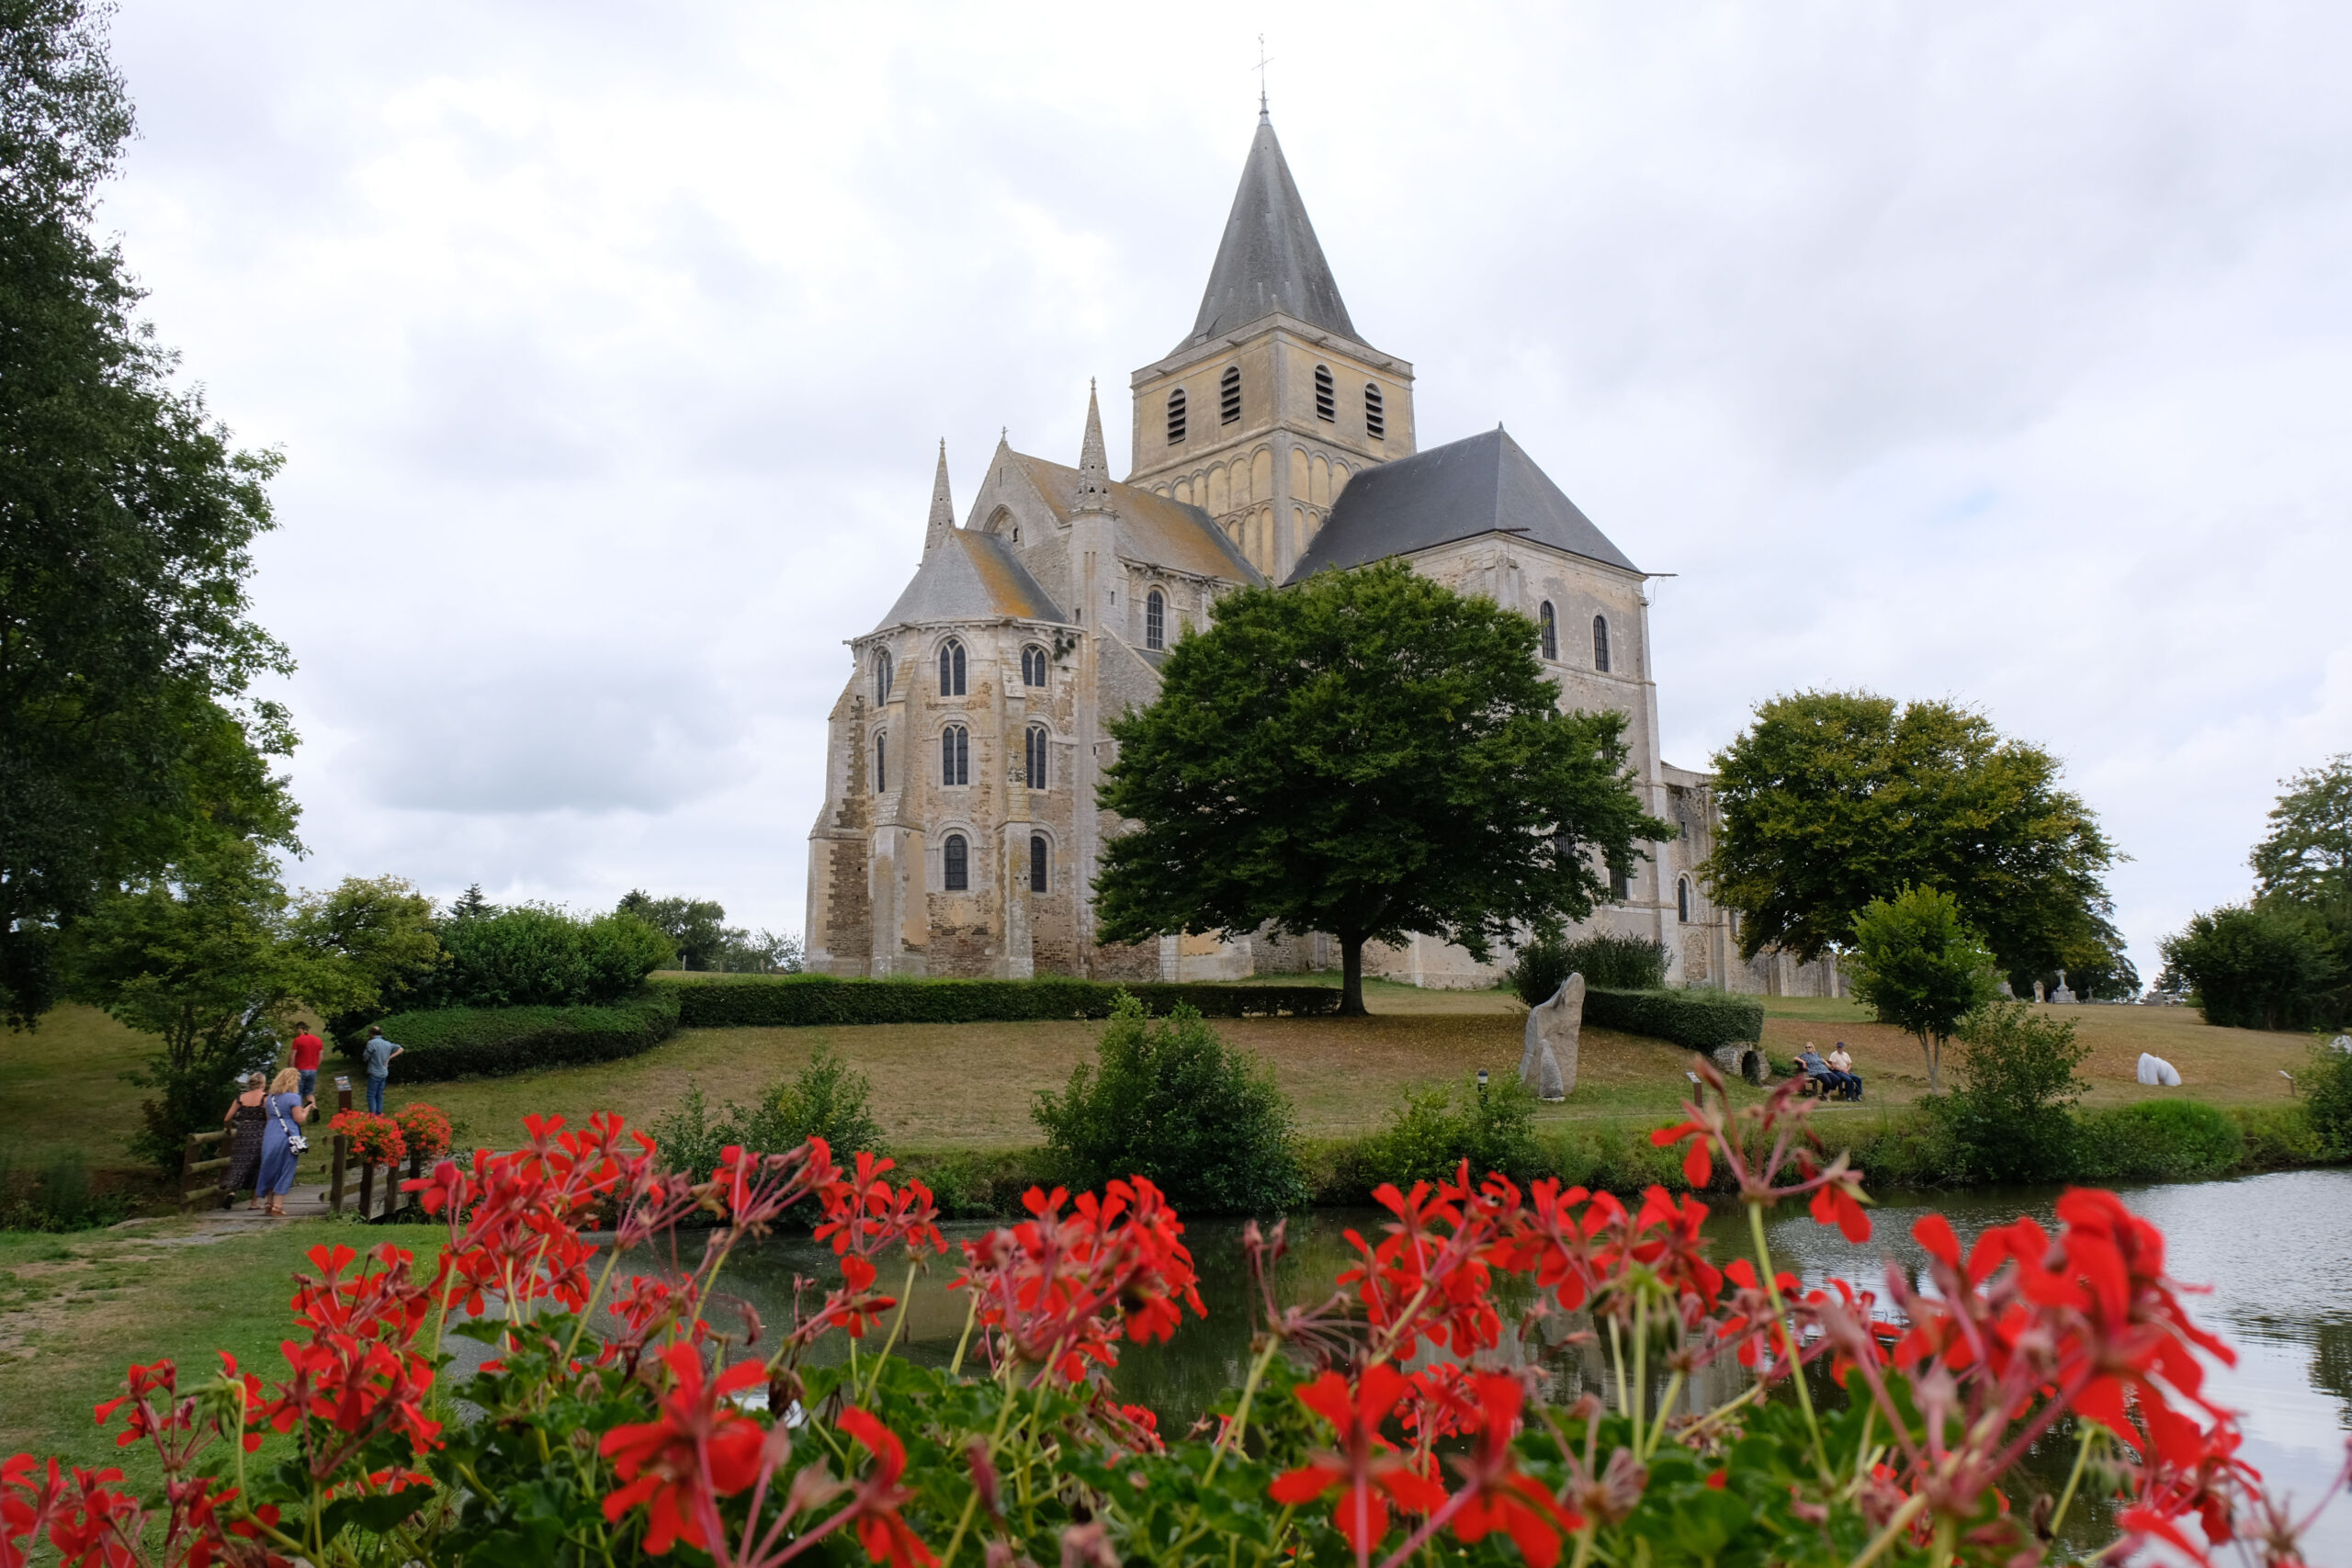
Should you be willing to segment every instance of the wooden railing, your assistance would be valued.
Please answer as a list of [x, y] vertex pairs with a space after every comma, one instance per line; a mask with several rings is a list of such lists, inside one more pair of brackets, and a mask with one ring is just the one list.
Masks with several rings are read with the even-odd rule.
[[189, 1184], [198, 1177], [225, 1169], [231, 1162], [227, 1156], [209, 1158], [199, 1157], [204, 1148], [225, 1142], [231, 1135], [226, 1129], [188, 1134], [185, 1147], [181, 1182], [180, 1206], [184, 1213], [200, 1207], [218, 1207], [227, 1204], [230, 1197], [216, 1179], [204, 1187], [193, 1187]]

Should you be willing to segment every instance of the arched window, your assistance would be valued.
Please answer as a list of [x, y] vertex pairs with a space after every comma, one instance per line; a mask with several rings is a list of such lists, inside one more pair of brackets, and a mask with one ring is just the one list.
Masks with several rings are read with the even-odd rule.
[[1677, 899], [1679, 919], [1681, 923], [1688, 923], [1690, 919], [1690, 887], [1688, 877], [1678, 879]]
[[1170, 392], [1167, 401], [1167, 442], [1171, 446], [1184, 441], [1186, 436], [1186, 393], [1180, 388]]
[[967, 659], [964, 648], [960, 641], [952, 638], [941, 646], [939, 652], [939, 689], [941, 696], [959, 696], [967, 694]]
[[1040, 790], [1048, 788], [1048, 732], [1045, 727], [1034, 725], [1027, 728], [1024, 761], [1024, 775], [1030, 788]]
[[1165, 601], [1161, 592], [1154, 588], [1147, 596], [1145, 610], [1145, 640], [1148, 649], [1159, 649], [1165, 647]]
[[873, 790], [876, 795], [886, 792], [888, 786], [887, 747], [887, 736], [877, 735], [875, 739], [873, 784]]
[[1595, 615], [1592, 626], [1594, 666], [1599, 672], [1608, 672], [1611, 669], [1610, 637], [1608, 625], [1604, 616]]
[[969, 886], [969, 861], [967, 842], [962, 834], [951, 833], [944, 840], [943, 849], [944, 888], [947, 891], [967, 891]]
[[1048, 843], [1043, 835], [1033, 835], [1030, 846], [1030, 891], [1035, 895], [1048, 892]]
[[967, 728], [959, 725], [950, 725], [942, 731], [942, 784], [949, 786], [964, 785], [969, 784], [969, 744]]
[[892, 660], [887, 649], [877, 649], [875, 655], [874, 670], [875, 701], [878, 705], [888, 701], [892, 682]]
[[1335, 386], [1331, 371], [1325, 366], [1317, 365], [1314, 371], [1315, 404], [1317, 418], [1327, 422], [1336, 421]]
[[1558, 655], [1556, 616], [1554, 604], [1547, 600], [1540, 604], [1538, 617], [1542, 657], [1547, 660], [1556, 660]]
[[1041, 688], [1046, 685], [1047, 655], [1043, 648], [1035, 645], [1023, 647], [1022, 658], [1023, 679], [1024, 686]]
[[1364, 390], [1364, 406], [1366, 435], [1373, 440], [1385, 440], [1385, 415], [1383, 395], [1377, 385], [1368, 384]]
[[1241, 418], [1241, 376], [1238, 367], [1228, 367], [1220, 378], [1220, 414], [1222, 423], [1237, 423]]

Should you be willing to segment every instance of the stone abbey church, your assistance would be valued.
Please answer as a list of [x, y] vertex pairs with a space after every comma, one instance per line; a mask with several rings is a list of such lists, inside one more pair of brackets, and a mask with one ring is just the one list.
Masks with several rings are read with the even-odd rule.
[[[1111, 478], [1098, 406], [1091, 396], [1074, 467], [999, 445], [959, 526], [942, 449], [920, 566], [877, 625], [849, 640], [854, 669], [830, 717], [825, 803], [809, 841], [807, 932], [808, 967], [832, 975], [1208, 979], [1337, 967], [1337, 942], [1264, 931], [1124, 946], [1096, 941], [1091, 887], [1102, 843], [1121, 824], [1095, 806], [1096, 784], [1111, 758], [1106, 721], [1157, 696], [1165, 652], [1227, 592], [1399, 556], [1433, 579], [1524, 612], [1541, 626], [1541, 654], [1566, 708], [1625, 713], [1635, 786], [1650, 814], [1679, 824], [1591, 923], [1667, 943], [1670, 982], [1803, 995], [1835, 988], [1835, 973], [1769, 953], [1742, 964], [1728, 919], [1708, 903], [1690, 869], [1708, 852], [1713, 820], [1709, 778], [1661, 760], [1644, 574], [1500, 427], [1426, 449], [1419, 444], [1411, 364], [1369, 344], [1348, 313], [1269, 120], [1262, 112], [1194, 324], [1172, 352], [1133, 373], [1132, 473]], [[1366, 949], [1365, 973], [1440, 987], [1489, 985], [1499, 971], [1430, 937]]]

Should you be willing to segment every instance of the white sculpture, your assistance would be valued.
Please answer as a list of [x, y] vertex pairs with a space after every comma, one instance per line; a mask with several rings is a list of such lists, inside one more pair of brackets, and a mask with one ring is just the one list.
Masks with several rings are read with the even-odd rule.
[[1561, 1101], [1576, 1089], [1579, 1032], [1586, 984], [1580, 974], [1571, 975], [1550, 999], [1531, 1010], [1527, 1021], [1520, 1077], [1543, 1101]]
[[2139, 1057], [2137, 1066], [2137, 1080], [2141, 1085], [2169, 1087], [2179, 1087], [2182, 1081], [2178, 1073], [2171, 1063], [2144, 1051]]
[[2352, 1034], [2339, 1034], [2331, 1041], [2331, 1048], [2340, 1053], [2352, 1055]]

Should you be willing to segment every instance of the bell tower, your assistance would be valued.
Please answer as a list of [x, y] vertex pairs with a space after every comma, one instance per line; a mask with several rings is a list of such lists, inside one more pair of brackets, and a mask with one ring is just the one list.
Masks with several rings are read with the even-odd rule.
[[1263, 107], [1193, 330], [1168, 356], [1134, 373], [1133, 485], [1203, 508], [1270, 581], [1286, 579], [1353, 473], [1416, 450], [1411, 366], [1366, 345], [1350, 318]]

